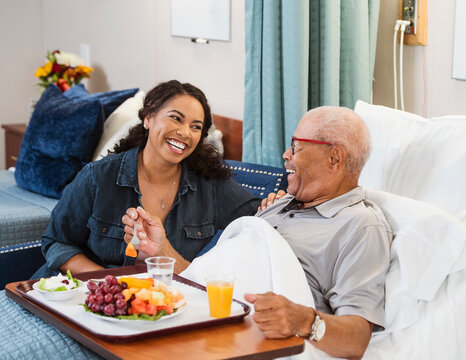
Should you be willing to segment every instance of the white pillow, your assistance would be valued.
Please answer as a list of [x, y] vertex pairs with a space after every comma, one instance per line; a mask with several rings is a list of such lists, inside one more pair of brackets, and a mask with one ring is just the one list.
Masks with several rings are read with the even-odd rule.
[[213, 145], [219, 152], [223, 157], [224, 152], [224, 148], [222, 139], [223, 135], [223, 134], [220, 130], [216, 129], [215, 125], [212, 122], [212, 124], [208, 131], [208, 134], [204, 141], [209, 144]]
[[357, 102], [354, 110], [364, 121], [368, 127], [371, 136], [372, 150], [371, 154], [366, 164], [363, 169], [359, 180], [360, 184], [376, 189], [390, 191], [388, 179], [396, 164], [400, 155], [406, 147], [422, 128], [426, 125], [428, 121], [420, 116], [382, 106], [372, 105], [360, 100]]
[[466, 116], [446, 116], [438, 118], [432, 118], [426, 126], [421, 129], [417, 135], [406, 148], [389, 177], [390, 187], [388, 191], [431, 203], [454, 214], [462, 221], [466, 221]]
[[94, 152], [93, 161], [101, 159], [103, 157], [107, 156], [109, 150], [113, 152], [114, 146], [118, 144], [121, 139], [128, 135], [130, 129], [141, 122], [138, 116], [138, 111], [143, 105], [143, 100], [145, 95], [145, 91], [139, 91], [135, 96], [128, 99], [112, 112], [105, 122], [103, 133]]
[[377, 204], [383, 212], [392, 230], [394, 237], [391, 248], [391, 260], [385, 283], [386, 295], [386, 332], [404, 328], [416, 321], [418, 317], [418, 305], [420, 300], [427, 301], [432, 300], [443, 282], [449, 274], [459, 270], [458, 262], [462, 262], [462, 267], [466, 266], [464, 259], [464, 252], [466, 248], [466, 226], [450, 214], [430, 204], [390, 193], [371, 189], [363, 188], [365, 198]]

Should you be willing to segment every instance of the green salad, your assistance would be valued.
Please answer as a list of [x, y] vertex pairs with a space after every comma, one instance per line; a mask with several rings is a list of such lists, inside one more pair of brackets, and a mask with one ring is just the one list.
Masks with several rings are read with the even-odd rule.
[[79, 280], [72, 277], [71, 272], [67, 270], [66, 276], [61, 274], [48, 278], [41, 278], [38, 284], [38, 288], [42, 290], [49, 291], [65, 291], [70, 290], [76, 288], [80, 286]]

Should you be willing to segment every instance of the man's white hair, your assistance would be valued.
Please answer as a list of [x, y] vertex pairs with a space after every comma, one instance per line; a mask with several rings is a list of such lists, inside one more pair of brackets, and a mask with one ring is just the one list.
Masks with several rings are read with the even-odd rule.
[[353, 110], [344, 107], [330, 106], [322, 106], [309, 111], [306, 116], [318, 120], [318, 127], [315, 135], [318, 140], [326, 141], [341, 145], [346, 149], [347, 156], [346, 161], [346, 165], [348, 172], [358, 177], [370, 154], [371, 146], [369, 130], [364, 122]]

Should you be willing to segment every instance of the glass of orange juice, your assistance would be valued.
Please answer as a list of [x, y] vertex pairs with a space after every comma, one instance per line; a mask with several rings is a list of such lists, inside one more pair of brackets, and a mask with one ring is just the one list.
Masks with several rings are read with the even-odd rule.
[[218, 275], [213, 275], [206, 278], [206, 286], [208, 295], [210, 314], [211, 317], [218, 318], [222, 318], [230, 316], [233, 293], [234, 276], [227, 274], [220, 274]]

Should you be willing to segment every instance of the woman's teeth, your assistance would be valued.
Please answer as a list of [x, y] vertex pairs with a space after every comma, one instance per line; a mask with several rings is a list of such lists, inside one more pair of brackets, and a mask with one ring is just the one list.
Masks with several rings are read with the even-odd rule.
[[297, 170], [290, 169], [286, 169], [286, 172], [290, 174], [294, 174], [296, 171]]
[[183, 143], [172, 139], [167, 140], [167, 142], [173, 147], [181, 151], [182, 151], [186, 148], [186, 144]]

